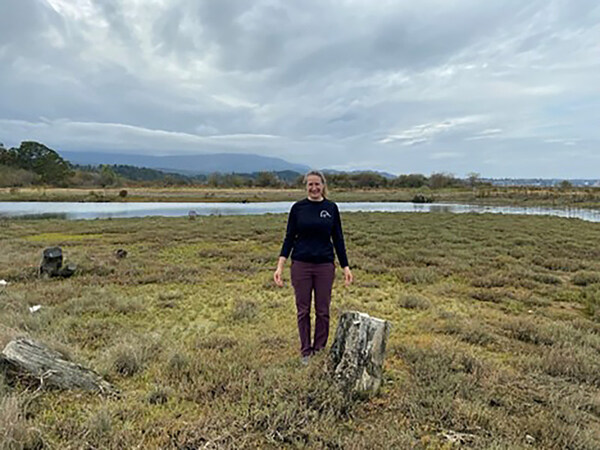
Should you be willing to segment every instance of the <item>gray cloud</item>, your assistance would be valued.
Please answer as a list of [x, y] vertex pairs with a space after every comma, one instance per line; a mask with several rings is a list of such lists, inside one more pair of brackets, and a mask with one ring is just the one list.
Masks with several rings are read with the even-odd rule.
[[372, 168], [402, 173], [448, 171], [461, 175], [474, 171], [490, 176], [596, 176], [600, 88], [597, 82], [600, 6], [595, 1], [535, 0], [525, 3], [515, 0], [445, 2], [440, 0], [369, 2], [365, 0], [308, 0], [304, 2], [225, 0], [126, 1], [122, 0], [24, 0], [0, 3], [0, 141], [13, 145], [22, 139], [41, 139], [59, 149], [126, 150], [158, 153], [230, 151], [260, 153], [314, 166], [351, 169]]

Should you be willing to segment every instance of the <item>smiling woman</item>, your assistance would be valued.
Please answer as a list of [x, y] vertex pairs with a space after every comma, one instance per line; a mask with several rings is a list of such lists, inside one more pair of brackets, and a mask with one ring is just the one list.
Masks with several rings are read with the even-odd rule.
[[[329, 331], [329, 313], [335, 269], [334, 262], [334, 248], [344, 272], [345, 284], [349, 285], [354, 279], [348, 264], [339, 211], [336, 204], [325, 198], [327, 194], [325, 175], [317, 171], [309, 171], [304, 179], [308, 198], [295, 203], [290, 210], [286, 233], [274, 277], [275, 282], [278, 286], [283, 287], [282, 275], [285, 262], [292, 252], [291, 280], [295, 291], [298, 329], [300, 337], [302, 362], [307, 364], [309, 356], [325, 348]], [[316, 315], [314, 338], [311, 342], [311, 332], [310, 313], [313, 291]]]

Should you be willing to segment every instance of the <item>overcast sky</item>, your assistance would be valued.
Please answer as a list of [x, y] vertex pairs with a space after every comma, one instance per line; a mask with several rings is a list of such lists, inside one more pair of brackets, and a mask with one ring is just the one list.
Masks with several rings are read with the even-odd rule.
[[235, 152], [276, 156], [317, 168], [385, 170], [396, 174], [446, 171], [461, 176], [473, 171], [489, 177], [533, 177], [600, 178], [600, 2], [596, 0], [253, 0], [0, 0], [0, 141], [10, 147], [24, 140], [38, 140], [55, 149], [160, 154]]

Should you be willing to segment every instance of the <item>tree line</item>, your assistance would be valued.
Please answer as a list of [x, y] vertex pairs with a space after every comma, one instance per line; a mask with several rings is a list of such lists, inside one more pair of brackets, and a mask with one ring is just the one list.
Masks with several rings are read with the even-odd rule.
[[[32, 141], [24, 141], [19, 147], [7, 149], [0, 143], [0, 187], [17, 187], [41, 185], [63, 187], [175, 186], [201, 186], [227, 188], [262, 187], [281, 188], [293, 188], [303, 186], [303, 174], [292, 171], [264, 171], [252, 173], [218, 173], [192, 176], [127, 165], [75, 165], [64, 159], [55, 151], [40, 143]], [[326, 173], [328, 183], [332, 188], [351, 189], [403, 188], [418, 188], [427, 187], [433, 189], [473, 186], [479, 182], [477, 174], [469, 174], [468, 179], [459, 179], [448, 173], [435, 173], [428, 176], [421, 174], [405, 174], [394, 177], [375, 172]]]

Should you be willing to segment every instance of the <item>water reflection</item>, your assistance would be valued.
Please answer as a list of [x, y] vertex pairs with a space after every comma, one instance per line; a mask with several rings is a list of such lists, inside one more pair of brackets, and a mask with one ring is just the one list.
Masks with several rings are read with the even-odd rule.
[[450, 213], [452, 212], [452, 208], [448, 205], [431, 205], [428, 212], [437, 213]]
[[[118, 218], [156, 216], [190, 216], [192, 211], [194, 216], [213, 215], [243, 215], [277, 213], [287, 213], [293, 202], [237, 203], [94, 203], [72, 202], [0, 202], [0, 218], [46, 218], [79, 219]], [[600, 222], [600, 210], [574, 208], [526, 207], [510, 206], [487, 206], [463, 204], [443, 204], [439, 203], [421, 204], [398, 202], [346, 202], [338, 204], [341, 211], [350, 212], [360, 211], [371, 212], [409, 212], [432, 213], [484, 213], [534, 215], [548, 215], [569, 218], [576, 218], [587, 221]]]

